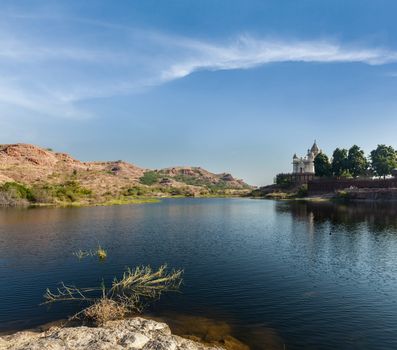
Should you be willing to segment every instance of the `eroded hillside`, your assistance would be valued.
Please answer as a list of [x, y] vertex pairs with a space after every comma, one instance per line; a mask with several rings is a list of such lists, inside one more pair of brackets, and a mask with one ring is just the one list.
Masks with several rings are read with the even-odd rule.
[[2, 196], [0, 200], [3, 204], [8, 201], [14, 202], [25, 201], [39, 203], [70, 203], [93, 204], [109, 203], [114, 204], [132, 201], [137, 198], [173, 196], [240, 195], [250, 190], [250, 186], [227, 173], [215, 174], [199, 167], [175, 167], [157, 170], [144, 169], [133, 164], [122, 161], [88, 162], [82, 162], [65, 153], [60, 153], [28, 144], [0, 145], [0, 192]]

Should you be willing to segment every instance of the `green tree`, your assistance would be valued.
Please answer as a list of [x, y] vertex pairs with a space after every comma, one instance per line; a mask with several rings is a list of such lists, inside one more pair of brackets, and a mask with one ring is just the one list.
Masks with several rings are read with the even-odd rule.
[[396, 152], [393, 147], [382, 144], [377, 146], [376, 150], [371, 151], [370, 156], [372, 164], [372, 168], [376, 175], [385, 177], [391, 174], [392, 170], [397, 167], [397, 156]]
[[315, 171], [315, 175], [321, 177], [328, 177], [332, 175], [332, 171], [330, 162], [328, 156], [323, 153], [319, 153], [314, 160]]
[[361, 148], [356, 145], [354, 145], [349, 149], [348, 154], [347, 165], [347, 169], [352, 176], [355, 177], [361, 176], [367, 174], [368, 164], [368, 162], [364, 154], [364, 151], [360, 149]]
[[334, 176], [339, 177], [343, 174], [345, 170], [347, 170], [348, 155], [348, 151], [345, 149], [336, 148], [334, 152], [333, 152], [331, 168], [332, 168], [332, 172]]
[[290, 175], [288, 174], [277, 174], [275, 183], [281, 187], [282, 187], [286, 188], [291, 186], [292, 184], [292, 180]]
[[14, 182], [6, 182], [0, 186], [0, 192], [3, 193], [8, 193], [13, 197], [17, 199], [25, 199], [31, 202], [35, 201], [35, 198], [30, 188], [27, 187], [21, 184]]
[[154, 171], [146, 171], [140, 179], [139, 179], [141, 184], [147, 185], [150, 186], [158, 182], [160, 175], [158, 172]]
[[353, 177], [349, 171], [350, 170], [345, 170], [341, 173], [340, 177], [343, 178], [353, 178]]

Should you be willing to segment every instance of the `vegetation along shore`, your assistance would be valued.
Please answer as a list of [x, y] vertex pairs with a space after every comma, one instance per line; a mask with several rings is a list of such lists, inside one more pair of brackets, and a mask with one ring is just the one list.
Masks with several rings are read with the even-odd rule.
[[74, 159], [70, 155], [28, 144], [0, 145], [0, 205], [7, 206], [30, 205], [41, 206], [45, 205], [62, 206], [113, 205], [157, 202], [159, 198], [170, 197], [238, 196], [247, 194], [252, 190], [251, 186], [227, 173], [215, 174], [199, 167], [173, 167], [157, 170], [145, 169], [124, 161], [110, 161], [84, 162]]

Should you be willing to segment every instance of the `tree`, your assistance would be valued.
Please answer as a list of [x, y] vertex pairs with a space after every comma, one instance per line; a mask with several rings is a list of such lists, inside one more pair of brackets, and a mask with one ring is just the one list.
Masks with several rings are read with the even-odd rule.
[[331, 168], [334, 176], [339, 177], [347, 170], [348, 153], [349, 152], [345, 149], [336, 148], [334, 152], [333, 152]]
[[370, 156], [372, 164], [372, 168], [376, 174], [376, 175], [385, 177], [391, 174], [392, 170], [397, 167], [397, 156], [396, 152], [393, 147], [382, 144], [377, 146], [376, 150], [371, 151]]
[[366, 175], [368, 167], [368, 162], [364, 154], [364, 151], [360, 149], [361, 148], [356, 145], [354, 145], [349, 149], [348, 154], [347, 165], [347, 169], [352, 176], [355, 177]]
[[290, 175], [288, 174], [284, 174], [280, 173], [282, 174], [277, 174], [276, 179], [276, 184], [280, 186], [280, 187], [287, 188], [291, 186], [292, 184], [292, 179]]
[[140, 183], [146, 185], [150, 186], [158, 182], [160, 175], [158, 172], [154, 171], [148, 171], [144, 173], [142, 177], [140, 177]]
[[348, 171], [350, 170], [344, 170], [341, 174], [341, 176], [339, 177], [346, 178], [353, 178], [352, 174]]
[[327, 177], [332, 175], [332, 171], [328, 156], [323, 153], [319, 153], [314, 160], [315, 171], [315, 175], [321, 177]]

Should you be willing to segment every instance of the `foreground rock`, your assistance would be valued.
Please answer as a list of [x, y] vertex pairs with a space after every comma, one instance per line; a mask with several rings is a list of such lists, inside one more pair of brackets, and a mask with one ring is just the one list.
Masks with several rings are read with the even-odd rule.
[[0, 350], [7, 350], [84, 350], [119, 350], [123, 349], [162, 350], [220, 350], [220, 347], [207, 346], [172, 334], [167, 324], [141, 318], [137, 317], [132, 319], [107, 322], [104, 326], [95, 328], [87, 327], [61, 328], [52, 328], [46, 332], [41, 333], [29, 332], [26, 331], [7, 336], [0, 337]]

